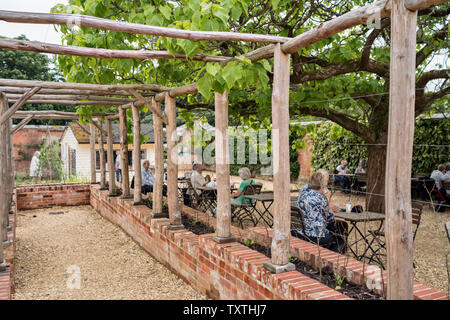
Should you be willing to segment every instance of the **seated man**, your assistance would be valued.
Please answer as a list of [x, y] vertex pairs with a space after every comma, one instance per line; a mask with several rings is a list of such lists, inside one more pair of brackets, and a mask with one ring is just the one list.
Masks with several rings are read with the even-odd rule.
[[150, 169], [150, 164], [149, 160], [145, 160], [142, 167], [141, 171], [142, 177], [142, 185], [141, 189], [143, 194], [146, 194], [150, 192], [153, 192], [154, 176], [151, 170]]
[[199, 195], [201, 194], [202, 190], [197, 189], [204, 186], [208, 183], [207, 182], [204, 176], [203, 178], [202, 171], [203, 169], [202, 164], [198, 163], [194, 163], [193, 166], [193, 170], [191, 174], [191, 180], [192, 188], [193, 186], [195, 192]]
[[435, 185], [438, 192], [442, 200], [448, 203], [449, 202], [448, 200], [447, 193], [443, 186], [443, 181], [446, 180], [446, 170], [444, 164], [439, 164], [437, 168], [437, 170], [435, 170], [431, 173], [430, 178], [435, 180]]
[[336, 168], [337, 172], [338, 175], [334, 176], [334, 180], [340, 182], [342, 189], [344, 193], [350, 193], [350, 184], [351, 182], [349, 177], [345, 176], [340, 176], [342, 175], [349, 174], [349, 170], [347, 166], [347, 162], [346, 160], [342, 160], [341, 164]]
[[358, 169], [357, 167], [355, 170], [355, 175], [356, 173], [359, 174], [366, 174], [365, 164], [364, 160], [360, 160], [359, 163]]
[[345, 221], [336, 225], [333, 212], [339, 212], [340, 208], [329, 203], [330, 193], [327, 189], [329, 174], [324, 170], [319, 170], [312, 174], [308, 184], [303, 187], [299, 192], [297, 206], [301, 209], [304, 216], [305, 229], [292, 229], [291, 232], [292, 235], [320, 245], [330, 245], [329, 249], [336, 252], [345, 252], [345, 240], [344, 235], [348, 227]]

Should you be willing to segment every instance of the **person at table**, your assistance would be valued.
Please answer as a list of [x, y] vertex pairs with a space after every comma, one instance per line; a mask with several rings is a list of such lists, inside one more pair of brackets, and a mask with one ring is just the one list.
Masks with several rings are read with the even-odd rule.
[[342, 160], [341, 164], [336, 168], [337, 173], [338, 174], [334, 176], [334, 181], [335, 181], [339, 182], [344, 193], [350, 193], [350, 184], [351, 182], [349, 177], [347, 176], [342, 176], [349, 174], [349, 169], [347, 166], [347, 162], [346, 160]]
[[[443, 180], [447, 180], [450, 181], [450, 163], [447, 163], [445, 167], [446, 173]], [[447, 196], [448, 200], [450, 195], [450, 190], [448, 189], [446, 189]]]
[[442, 195], [443, 200], [448, 203], [449, 201], [448, 196], [447, 198], [447, 193], [443, 186], [443, 181], [446, 180], [446, 166], [443, 165], [445, 164], [439, 164], [436, 171], [434, 169], [430, 176], [431, 179], [434, 179], [436, 188], [437, 188], [439, 194]]
[[207, 182], [204, 176], [202, 175], [203, 167], [201, 163], [194, 163], [193, 166], [193, 170], [191, 174], [191, 182], [193, 189], [199, 196], [202, 192], [203, 191], [197, 188], [206, 186]]
[[[154, 186], [154, 176], [151, 170], [149, 160], [144, 160], [142, 164], [141, 173], [141, 186], [141, 192], [145, 195], [148, 193], [153, 192]], [[167, 196], [167, 186], [163, 184], [163, 196]], [[133, 179], [132, 185], [134, 188], [134, 176]]]
[[149, 160], [145, 160], [142, 165], [141, 171], [142, 179], [142, 185], [141, 189], [143, 194], [146, 194], [153, 191], [154, 180], [154, 176], [150, 168], [150, 164]]
[[239, 177], [243, 180], [242, 181], [239, 187], [231, 196], [231, 205], [237, 207], [235, 206], [240, 206], [245, 200], [245, 203], [250, 203], [250, 199], [243, 199], [243, 193], [245, 189], [246, 186], [251, 184], [255, 184], [255, 181], [251, 179], [251, 173], [249, 169], [250, 168], [244, 167], [238, 170]]
[[115, 169], [116, 177], [117, 182], [123, 183], [122, 182], [122, 173], [121, 160], [120, 151], [116, 151]]
[[366, 174], [365, 163], [364, 159], [359, 161], [359, 165], [355, 170], [355, 174]]
[[217, 188], [217, 183], [211, 179], [210, 175], [206, 175], [205, 178], [205, 179], [207, 183], [205, 186], [209, 188]]
[[334, 217], [334, 212], [339, 212], [341, 208], [330, 203], [330, 193], [327, 188], [329, 177], [329, 173], [321, 169], [310, 176], [309, 183], [302, 187], [298, 195], [297, 205], [301, 210], [304, 217], [305, 229], [292, 229], [291, 232], [292, 235], [322, 246], [327, 246], [330, 250], [343, 253], [345, 250], [345, 244], [346, 240], [344, 235], [348, 229], [347, 223], [343, 222], [336, 223]]

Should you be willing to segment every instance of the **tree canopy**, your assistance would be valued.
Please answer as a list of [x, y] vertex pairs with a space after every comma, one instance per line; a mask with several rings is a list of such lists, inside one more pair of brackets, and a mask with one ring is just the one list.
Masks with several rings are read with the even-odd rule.
[[[240, 61], [229, 62], [224, 68], [217, 63], [205, 63], [196, 61], [158, 60], [96, 59], [92, 58], [59, 56], [59, 66], [69, 81], [105, 83], [156, 83], [169, 86], [177, 86], [197, 82], [200, 95], [191, 95], [178, 101], [178, 106], [191, 110], [197, 108], [213, 108], [212, 98], [214, 91], [222, 92], [228, 89], [230, 96], [230, 115], [243, 116], [251, 120], [271, 118], [271, 97], [272, 63], [267, 60], [252, 62], [241, 56], [263, 44], [249, 43], [194, 41], [161, 37], [153, 37], [87, 28], [75, 28], [60, 26], [64, 43], [68, 45], [121, 49], [168, 50], [173, 53], [184, 52], [189, 58], [198, 53], [238, 57]], [[381, 20], [378, 29], [365, 25], [353, 28], [312, 45], [292, 55], [291, 92], [291, 115], [312, 115], [331, 119], [371, 143], [379, 139], [373, 126], [379, 127], [377, 110], [388, 101], [389, 75], [389, 30], [390, 18]], [[168, 1], [153, 0], [117, 1], [93, 0], [70, 0], [68, 6], [58, 5], [53, 8], [53, 12], [77, 13], [122, 21], [192, 30], [229, 31], [268, 34], [294, 37], [324, 22], [369, 2], [354, 0], [335, 1], [247, 0], [218, 0], [214, 1], [192, 0]], [[441, 67], [435, 63], [437, 54], [446, 57], [448, 50], [448, 15], [450, 8], [449, 3], [419, 12], [417, 48], [417, 92], [416, 105], [417, 113], [423, 112], [439, 99], [443, 99], [450, 91], [448, 84], [449, 70], [447, 65]], [[444, 79], [432, 91], [426, 90], [427, 84], [436, 79]], [[434, 67], [429, 66], [433, 60]]]

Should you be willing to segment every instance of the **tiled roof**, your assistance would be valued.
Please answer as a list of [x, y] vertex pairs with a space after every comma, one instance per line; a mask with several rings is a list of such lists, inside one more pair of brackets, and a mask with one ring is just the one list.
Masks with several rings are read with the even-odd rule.
[[[75, 137], [79, 143], [84, 144], [89, 144], [89, 135], [85, 131], [80, 128], [80, 126], [74, 123], [72, 123], [67, 126], [71, 129]], [[152, 124], [145, 124], [141, 123], [141, 131], [143, 135], [148, 137], [147, 143], [154, 143], [154, 133]], [[118, 145], [120, 142], [120, 123], [112, 123], [113, 143]], [[84, 124], [83, 126], [88, 132], [90, 131], [89, 124]]]

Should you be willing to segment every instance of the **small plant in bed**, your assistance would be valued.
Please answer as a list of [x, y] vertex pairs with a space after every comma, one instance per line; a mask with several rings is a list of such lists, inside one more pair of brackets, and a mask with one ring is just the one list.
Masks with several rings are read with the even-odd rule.
[[[346, 281], [345, 276], [334, 271], [328, 266], [324, 267], [321, 271], [313, 269], [312, 267], [297, 258], [290, 255], [288, 260], [295, 265], [297, 271], [307, 276], [320, 282], [325, 285], [350, 297], [357, 300], [381, 300], [384, 298], [379, 295], [371, 292], [365, 287], [353, 284]], [[267, 247], [254, 242], [249, 239], [243, 239], [241, 243], [252, 249], [257, 251], [271, 258], [271, 251], [270, 247]]]
[[196, 218], [192, 218], [186, 215], [182, 215], [182, 223], [185, 227], [188, 230], [198, 235], [213, 233], [216, 231], [212, 228], [204, 224]]

